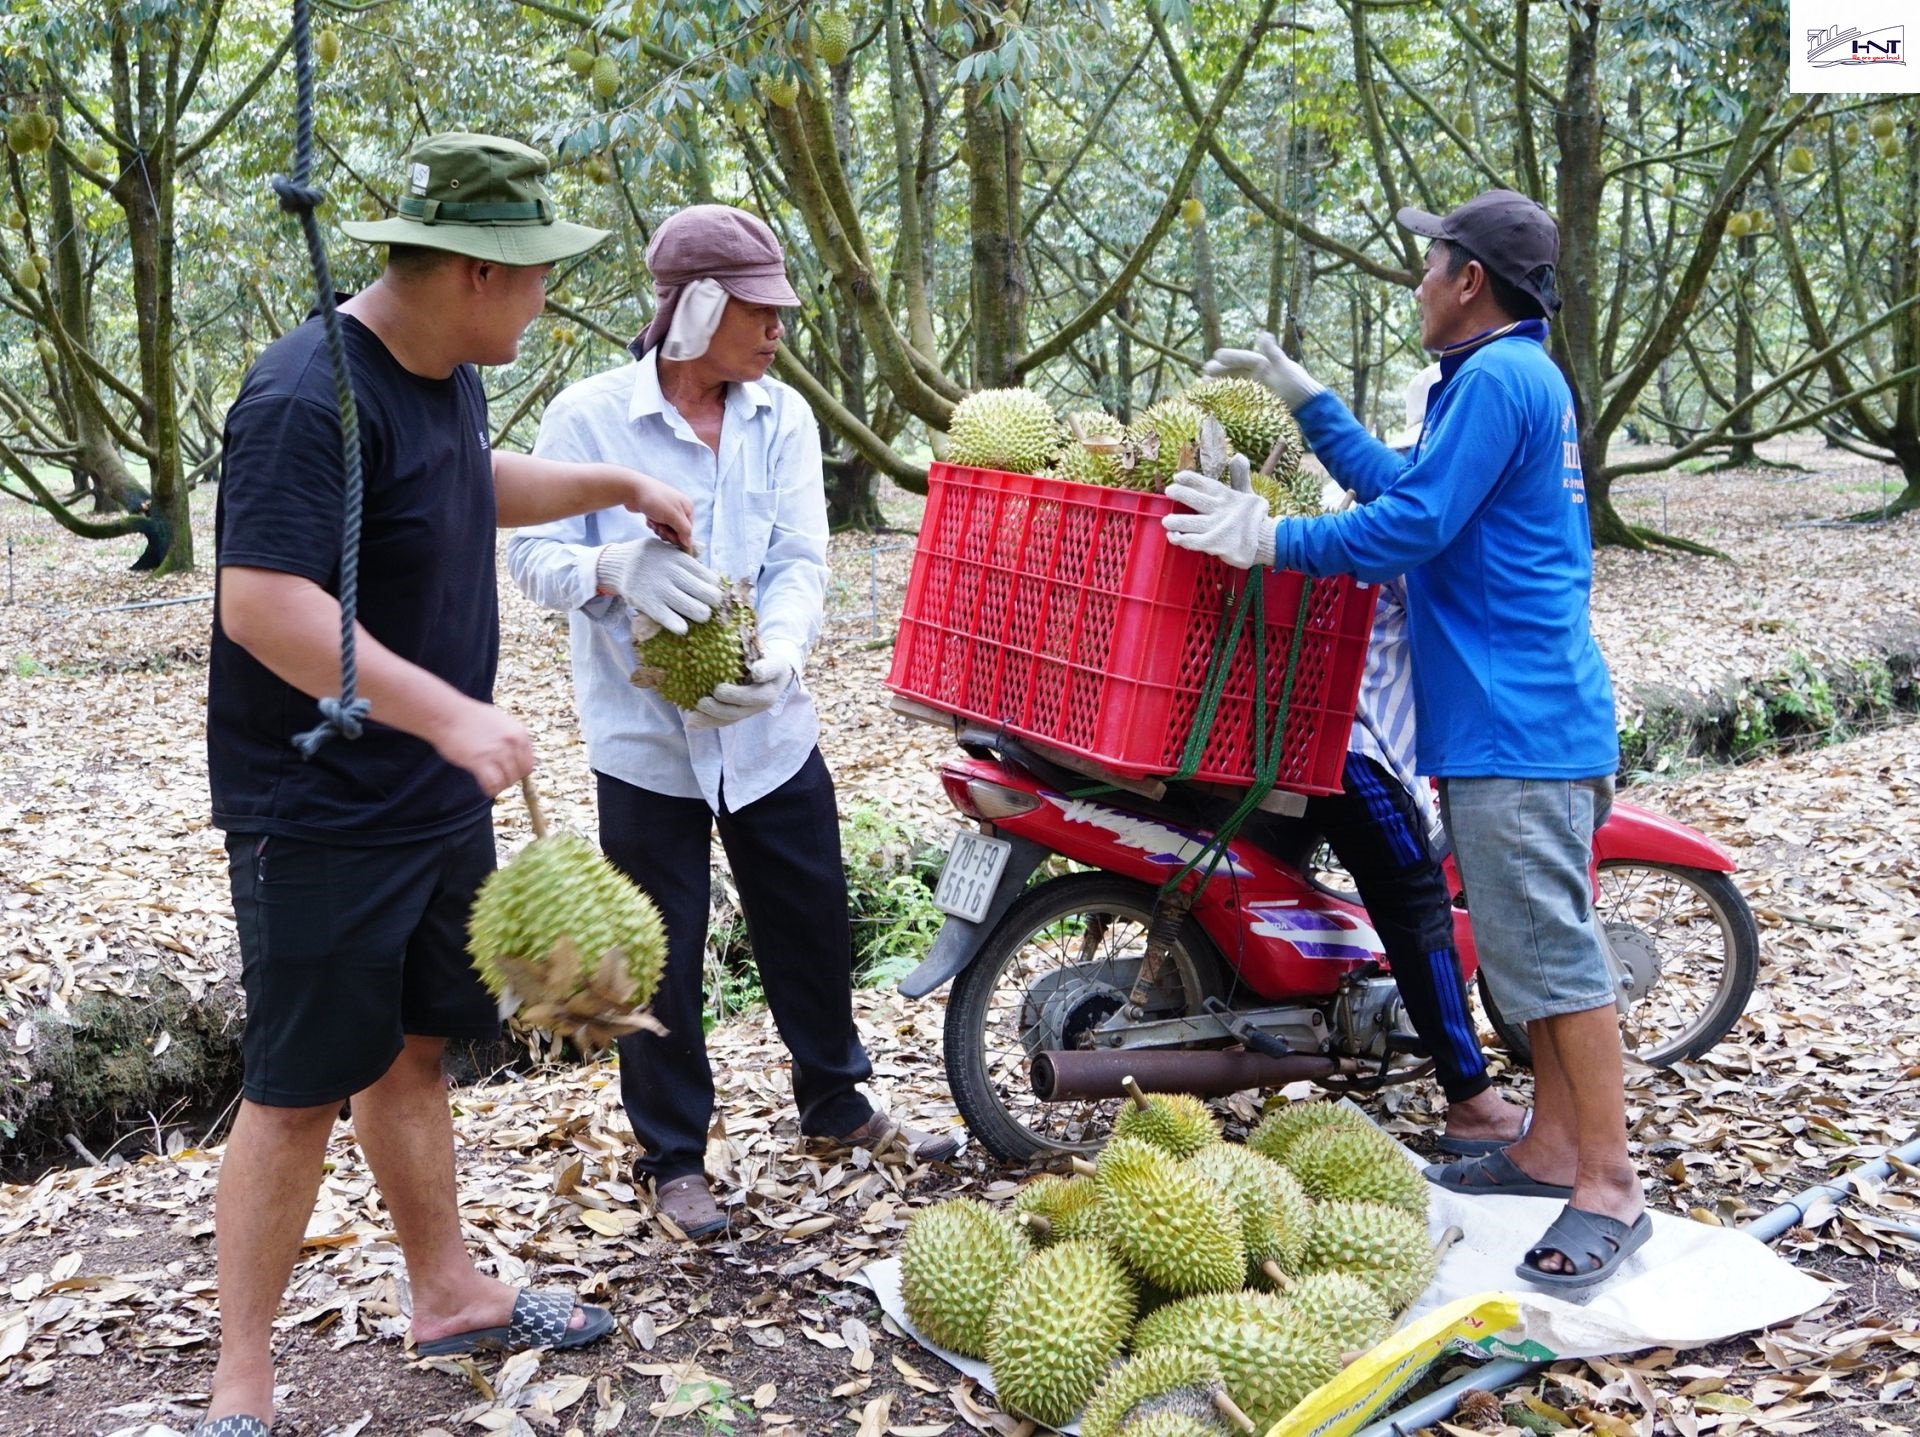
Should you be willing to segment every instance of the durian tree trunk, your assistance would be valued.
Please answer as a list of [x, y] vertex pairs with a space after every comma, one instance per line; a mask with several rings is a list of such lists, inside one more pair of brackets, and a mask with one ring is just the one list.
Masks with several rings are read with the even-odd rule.
[[1707, 286], [1734, 202], [1791, 127], [1773, 124], [1782, 95], [1763, 65], [1753, 67], [1738, 129], [1717, 153], [1719, 164], [1696, 237], [1670, 293], [1652, 307], [1641, 336], [1618, 373], [1607, 373], [1604, 364], [1605, 328], [1599, 299], [1607, 259], [1601, 222], [1608, 176], [1603, 145], [1605, 122], [1600, 76], [1601, 5], [1588, 1], [1561, 7], [1568, 27], [1562, 87], [1553, 106], [1558, 155], [1555, 212], [1562, 238], [1558, 279], [1564, 305], [1552, 328], [1553, 353], [1573, 389], [1590, 529], [1595, 542], [1639, 549], [1653, 543], [1707, 553], [1705, 546], [1625, 523], [1611, 500], [1612, 481], [1623, 472], [1644, 472], [1644, 464], [1620, 465], [1608, 462], [1609, 442], [1635, 408], [1659, 366], [1683, 340]]
[[1731, 301], [1734, 312], [1733, 377], [1732, 399], [1736, 410], [1729, 425], [1732, 441], [1727, 462], [1733, 466], [1751, 466], [1757, 457], [1752, 437], [1754, 427], [1749, 402], [1754, 394], [1754, 362], [1756, 338], [1751, 306], [1752, 270], [1758, 239], [1750, 234], [1736, 240]]
[[[967, 106], [965, 153], [970, 174], [969, 205], [972, 259], [971, 312], [973, 339], [972, 381], [976, 389], [1014, 387], [1021, 382], [1016, 362], [1026, 348], [1026, 322], [1029, 284], [1019, 233], [1018, 211], [1014, 201], [1019, 165], [1018, 129], [992, 98], [992, 85], [974, 85]], [[997, 41], [987, 32], [977, 43], [976, 52], [993, 49]]]
[[1122, 293], [1116, 301], [1113, 309], [1115, 337], [1114, 344], [1114, 380], [1109, 407], [1112, 413], [1124, 423], [1132, 423], [1135, 374], [1130, 327], [1134, 319], [1134, 304], [1130, 293]]
[[177, 134], [172, 99], [181, 56], [179, 33], [169, 28], [161, 44], [147, 43], [132, 53], [124, 29], [117, 30], [111, 52], [115, 127], [139, 146], [137, 161], [118, 176], [111, 191], [127, 218], [142, 391], [146, 399], [140, 426], [149, 454], [154, 516], [166, 526], [162, 553], [142, 557], [140, 564], [162, 573], [190, 571], [195, 567], [189, 493], [182, 466], [174, 347], [173, 212], [176, 195]]
[[1368, 408], [1372, 395], [1372, 357], [1374, 312], [1368, 296], [1357, 287], [1350, 302], [1353, 339], [1353, 366], [1352, 411], [1369, 429], [1378, 429], [1368, 421]]

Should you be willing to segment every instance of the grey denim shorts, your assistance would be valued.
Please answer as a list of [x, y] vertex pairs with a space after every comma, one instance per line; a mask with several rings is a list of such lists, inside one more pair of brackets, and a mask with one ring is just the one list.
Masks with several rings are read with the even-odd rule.
[[1443, 780], [1440, 788], [1442, 815], [1452, 841], [1466, 896], [1478, 958], [1501, 1014], [1515, 1024], [1613, 1005], [1615, 996], [1600, 929], [1592, 910], [1589, 868], [1593, 833], [1612, 807], [1613, 779], [1609, 776], [1587, 780], [1475, 778]]

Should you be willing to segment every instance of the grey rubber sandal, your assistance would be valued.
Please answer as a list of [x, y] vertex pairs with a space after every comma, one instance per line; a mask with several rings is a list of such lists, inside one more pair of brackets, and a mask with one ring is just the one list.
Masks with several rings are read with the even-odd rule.
[[[469, 1330], [415, 1345], [415, 1354], [422, 1357], [464, 1355], [487, 1351], [511, 1353], [536, 1348], [567, 1351], [598, 1341], [614, 1329], [613, 1317], [606, 1309], [578, 1303], [571, 1293], [537, 1293], [524, 1289], [517, 1293], [508, 1325]], [[586, 1321], [577, 1329], [568, 1328], [575, 1307], [586, 1313]]]
[[223, 1417], [203, 1421], [193, 1429], [191, 1437], [268, 1437], [270, 1429], [267, 1423], [255, 1416], [244, 1414], [231, 1414]]
[[[1613, 1275], [1623, 1261], [1647, 1241], [1652, 1231], [1650, 1216], [1643, 1212], [1632, 1224], [1568, 1204], [1515, 1270], [1524, 1280], [1550, 1290], [1580, 1290], [1596, 1285]], [[1567, 1273], [1548, 1272], [1535, 1265], [1538, 1260], [1551, 1253], [1561, 1255], [1575, 1270]]]
[[1531, 1125], [1532, 1112], [1528, 1111], [1523, 1117], [1522, 1127], [1519, 1134], [1512, 1138], [1455, 1138], [1442, 1134], [1435, 1138], [1435, 1146], [1442, 1152], [1461, 1157], [1479, 1157], [1501, 1151], [1517, 1142], [1525, 1136]]
[[1572, 1186], [1538, 1181], [1527, 1174], [1501, 1149], [1486, 1155], [1428, 1167], [1423, 1171], [1427, 1180], [1447, 1190], [1470, 1196], [1495, 1194], [1570, 1199]]

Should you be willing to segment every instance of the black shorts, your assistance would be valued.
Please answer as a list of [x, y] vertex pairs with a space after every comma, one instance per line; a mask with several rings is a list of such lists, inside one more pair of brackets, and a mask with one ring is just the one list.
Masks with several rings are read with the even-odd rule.
[[247, 1008], [243, 1037], [244, 1097], [277, 1108], [335, 1104], [376, 1083], [400, 1054], [405, 1036], [490, 1039], [500, 1032], [498, 1006], [470, 965], [465, 949], [468, 912], [477, 888], [496, 865], [491, 815], [453, 834], [413, 843], [362, 847], [320, 844], [274, 835], [231, 833], [226, 838]]

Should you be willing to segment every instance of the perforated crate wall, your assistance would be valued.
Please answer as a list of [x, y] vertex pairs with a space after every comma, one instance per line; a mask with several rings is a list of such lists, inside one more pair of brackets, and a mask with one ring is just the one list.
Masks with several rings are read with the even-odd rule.
[[[1248, 576], [1167, 543], [1158, 519], [1175, 506], [1163, 496], [935, 464], [888, 685], [922, 704], [1071, 751], [1123, 775], [1144, 778], [1178, 769], [1224, 607]], [[1269, 702], [1280, 696], [1302, 583], [1311, 583], [1306, 625], [1277, 781], [1279, 786], [1307, 793], [1337, 792], [1371, 625], [1374, 591], [1342, 578], [1311, 581], [1286, 572], [1265, 575]], [[1241, 635], [1197, 778], [1242, 783], [1253, 776], [1253, 646], [1250, 629]]]

